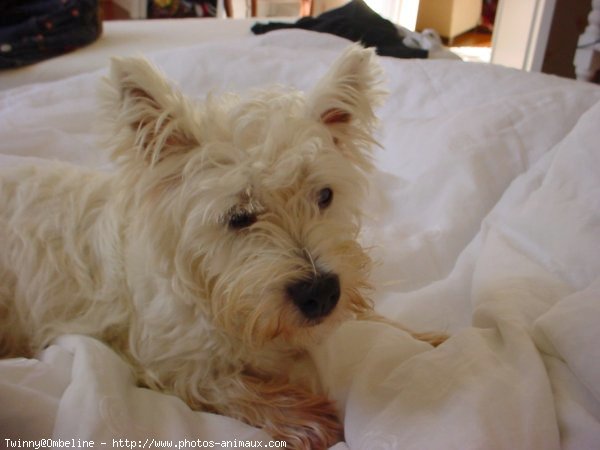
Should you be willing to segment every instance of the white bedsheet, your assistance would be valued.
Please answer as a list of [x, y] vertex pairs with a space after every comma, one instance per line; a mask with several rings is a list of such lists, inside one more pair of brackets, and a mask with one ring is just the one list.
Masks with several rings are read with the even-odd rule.
[[[99, 39], [91, 44], [66, 54], [32, 65], [16, 69], [0, 71], [0, 91], [28, 84], [58, 80], [70, 76], [91, 72], [106, 66], [112, 56], [131, 56], [169, 50], [180, 47], [194, 46], [200, 43], [231, 40], [252, 36], [251, 27], [257, 22], [257, 18], [237, 19], [187, 18], [181, 19], [140, 20], [108, 21], [103, 22], [103, 32]], [[435, 37], [402, 29], [402, 34], [411, 36], [410, 45], [428, 50], [430, 59], [460, 59], [460, 57], [441, 45]], [[297, 18], [287, 17], [268, 19], [277, 22], [295, 22]]]
[[[491, 66], [449, 61], [397, 60], [382, 57], [391, 96], [379, 112], [382, 122], [369, 213], [362, 239], [379, 262], [373, 274], [377, 310], [418, 330], [447, 330], [453, 337], [435, 350], [386, 325], [366, 322], [344, 324], [314, 355], [323, 382], [339, 406], [347, 440], [335, 449], [591, 449], [600, 447], [600, 90], [597, 86]], [[268, 439], [262, 432], [225, 417], [191, 411], [178, 399], [135, 387], [125, 365], [105, 345], [83, 336], [63, 336], [35, 359], [0, 360], [0, 437], [16, 439], [91, 439], [112, 446], [112, 439], [130, 439], [140, 446], [150, 438], [178, 440]], [[308, 89], [348, 42], [331, 36], [297, 31], [283, 31], [236, 41], [208, 43], [154, 57], [160, 66], [191, 96], [201, 98], [209, 91], [243, 90], [275, 81]], [[110, 169], [107, 156], [97, 144], [95, 90], [102, 71], [55, 82], [31, 85], [0, 93], [0, 164], [9, 165], [57, 159]]]
[[132, 56], [180, 47], [196, 45], [203, 42], [221, 41], [251, 36], [251, 27], [257, 19], [238, 19], [188, 18], [182, 19], [103, 21], [103, 34], [98, 40], [89, 45], [71, 52], [37, 64], [13, 70], [0, 72], [0, 90], [37, 82], [58, 80], [70, 76], [94, 71], [106, 66], [112, 56]]

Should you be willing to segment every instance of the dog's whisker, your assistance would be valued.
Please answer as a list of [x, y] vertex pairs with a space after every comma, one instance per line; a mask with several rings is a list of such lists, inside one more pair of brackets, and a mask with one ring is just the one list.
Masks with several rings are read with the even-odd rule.
[[302, 249], [304, 253], [305, 253], [311, 264], [313, 272], [313, 274], [316, 278], [317, 274], [317, 269], [313, 258], [309, 250], [305, 247]]

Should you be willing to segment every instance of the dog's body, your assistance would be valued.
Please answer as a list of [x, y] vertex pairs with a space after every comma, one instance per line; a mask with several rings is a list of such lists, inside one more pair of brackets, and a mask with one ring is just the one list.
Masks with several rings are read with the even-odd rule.
[[141, 384], [180, 396], [193, 408], [218, 412], [263, 428], [297, 448], [321, 448], [336, 442], [342, 434], [334, 406], [314, 387], [314, 377], [289, 369], [307, 361], [306, 350], [342, 321], [371, 314], [371, 303], [365, 299], [370, 260], [356, 241], [372, 140], [373, 108], [381, 96], [378, 87], [379, 72], [370, 51], [352, 46], [306, 99], [296, 92], [265, 90], [244, 101], [230, 95], [195, 106], [170, 87], [156, 70], [143, 60], [114, 61], [105, 100], [114, 114], [116, 147], [113, 154], [119, 167], [115, 173], [91, 171], [62, 164], [16, 170], [0, 174], [0, 351], [3, 356], [30, 355], [63, 333], [82, 333], [106, 341], [130, 363]]

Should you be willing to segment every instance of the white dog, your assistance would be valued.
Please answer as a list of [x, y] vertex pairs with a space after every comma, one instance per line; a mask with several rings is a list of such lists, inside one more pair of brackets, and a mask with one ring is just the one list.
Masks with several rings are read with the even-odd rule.
[[[184, 98], [144, 59], [114, 60], [104, 96], [114, 123], [116, 173], [99, 172], [63, 164], [14, 170], [0, 175], [0, 351], [3, 356], [32, 355], [62, 333], [82, 333], [105, 341], [128, 361], [142, 385], [179, 396], [193, 408], [221, 413], [260, 427], [295, 448], [325, 448], [340, 439], [343, 433], [333, 404], [314, 388], [310, 374], [295, 375], [291, 368], [306, 360], [307, 349], [344, 320], [371, 315], [372, 305], [366, 298], [370, 260], [356, 240], [370, 157], [375, 106], [383, 96], [379, 86], [380, 70], [371, 51], [352, 45], [308, 96], [282, 89], [265, 90], [243, 99], [229, 95], [197, 105]], [[435, 344], [440, 336], [418, 336]]]

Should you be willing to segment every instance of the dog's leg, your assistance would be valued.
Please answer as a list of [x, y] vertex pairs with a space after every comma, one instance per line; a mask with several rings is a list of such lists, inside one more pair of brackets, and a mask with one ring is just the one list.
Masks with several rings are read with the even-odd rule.
[[384, 323], [409, 333], [416, 339], [429, 343], [435, 348], [447, 340], [449, 336], [447, 334], [439, 332], [414, 332], [396, 321], [386, 318], [372, 311], [362, 314], [357, 318], [360, 320], [364, 320]]
[[0, 357], [5, 358], [21, 356], [26, 357], [31, 356], [31, 350], [28, 344], [28, 340], [22, 324], [18, 317], [14, 300], [15, 290], [15, 280], [13, 275], [0, 268]]
[[271, 379], [266, 380], [253, 375], [243, 375], [240, 379], [234, 394], [220, 412], [226, 415], [240, 419], [254, 426], [262, 428], [276, 440], [283, 440], [287, 442], [287, 448], [298, 449], [326, 449], [343, 439], [343, 428], [338, 418], [334, 404], [323, 395], [314, 394], [298, 386], [282, 381]]

